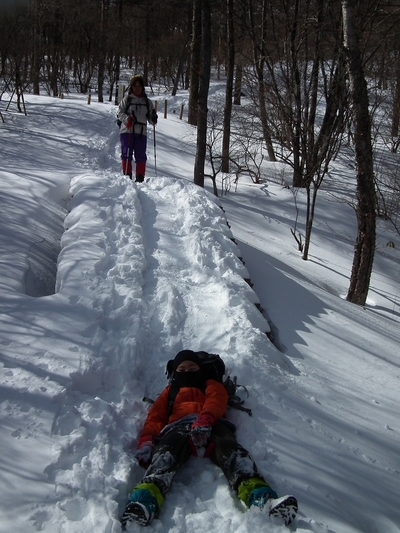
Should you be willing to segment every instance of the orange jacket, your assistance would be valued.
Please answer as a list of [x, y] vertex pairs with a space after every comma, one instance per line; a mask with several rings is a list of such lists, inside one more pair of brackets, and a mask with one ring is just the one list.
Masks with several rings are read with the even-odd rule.
[[211, 415], [215, 421], [221, 418], [224, 414], [227, 407], [228, 399], [228, 394], [223, 384], [211, 379], [206, 381], [206, 389], [205, 393], [196, 388], [188, 387], [182, 387], [178, 392], [173, 405], [172, 412], [168, 417], [168, 398], [170, 386], [167, 386], [155, 401], [150, 410], [147, 417], [142, 431], [140, 437], [147, 436], [156, 437], [165, 426], [186, 416], [194, 413]]

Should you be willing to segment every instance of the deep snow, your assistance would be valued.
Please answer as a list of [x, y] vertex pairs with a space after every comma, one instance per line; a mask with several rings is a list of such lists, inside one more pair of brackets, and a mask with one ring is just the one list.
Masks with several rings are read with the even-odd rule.
[[[319, 200], [309, 262], [302, 261], [290, 231], [296, 213], [292, 193], [280, 183], [286, 167], [264, 163], [265, 182], [258, 186], [245, 178], [221, 200], [193, 185], [194, 130], [176, 116], [187, 95], [169, 99], [169, 118], [160, 117], [156, 131], [157, 173], [155, 177], [154, 138], [149, 135], [148, 183], [136, 185], [120, 175], [118, 137], [114, 105], [87, 103], [84, 97], [70, 95], [63, 100], [27, 95], [27, 117], [10, 108], [0, 126], [1, 147], [0, 274], [0, 397], [1, 449], [0, 532], [119, 533], [119, 520], [129, 490], [143, 475], [131, 454], [148, 408], [142, 396], [155, 397], [166, 384], [165, 362], [183, 347], [219, 352], [233, 375], [248, 388], [253, 417], [231, 410], [228, 416], [237, 424], [239, 441], [250, 450], [262, 472], [280, 494], [294, 493], [301, 507], [292, 531], [324, 533], [399, 533], [400, 527], [398, 492], [400, 469], [399, 448], [399, 323], [400, 319], [399, 238], [380, 222], [379, 244], [367, 307], [360, 308], [345, 301], [351, 267], [355, 224], [355, 215], [343, 198], [351, 192], [355, 179], [345, 159], [336, 162]], [[160, 515], [147, 530], [159, 533], [286, 531], [260, 513], [243, 510], [219, 470], [206, 460], [192, 458], [176, 478]], [[301, 192], [296, 199], [301, 212], [305, 208]], [[385, 246], [389, 239], [397, 244], [395, 249]], [[266, 312], [264, 317], [256, 306], [259, 302]], [[254, 292], [244, 279], [254, 282]]]

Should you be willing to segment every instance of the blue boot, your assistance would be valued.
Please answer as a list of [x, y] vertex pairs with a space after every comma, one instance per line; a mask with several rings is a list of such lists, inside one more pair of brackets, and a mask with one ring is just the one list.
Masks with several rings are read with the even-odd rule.
[[254, 506], [258, 507], [262, 509], [265, 505], [268, 499], [272, 499], [277, 498], [277, 494], [271, 487], [267, 486], [262, 486], [252, 490], [249, 495], [247, 503], [248, 507]]

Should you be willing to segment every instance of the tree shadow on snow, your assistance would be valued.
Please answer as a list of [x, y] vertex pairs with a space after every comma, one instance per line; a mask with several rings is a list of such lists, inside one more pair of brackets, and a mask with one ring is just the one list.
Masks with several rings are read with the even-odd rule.
[[[239, 240], [238, 245], [241, 251], [256, 292], [271, 322], [271, 328], [275, 337], [275, 345], [283, 352], [293, 357], [303, 358], [302, 354], [296, 349], [295, 344], [307, 344], [300, 332], [309, 332], [308, 323], [313, 323], [313, 317], [319, 317], [327, 312], [323, 301], [311, 293], [301, 282], [310, 283], [306, 278], [301, 279], [301, 274], [277, 259]], [[246, 257], [253, 259], [246, 262]]]

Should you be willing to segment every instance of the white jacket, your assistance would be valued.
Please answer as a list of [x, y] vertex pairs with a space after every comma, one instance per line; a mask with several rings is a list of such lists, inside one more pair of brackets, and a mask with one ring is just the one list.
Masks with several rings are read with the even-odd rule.
[[[156, 123], [152, 121], [152, 116], [154, 108], [152, 101], [143, 93], [141, 97], [137, 98], [134, 94], [130, 93], [123, 98], [119, 105], [117, 116], [122, 123], [120, 127], [120, 133], [131, 133], [133, 132], [138, 134], [147, 135], [147, 123], [152, 125]], [[128, 128], [126, 125], [130, 116], [133, 116], [133, 128]]]

